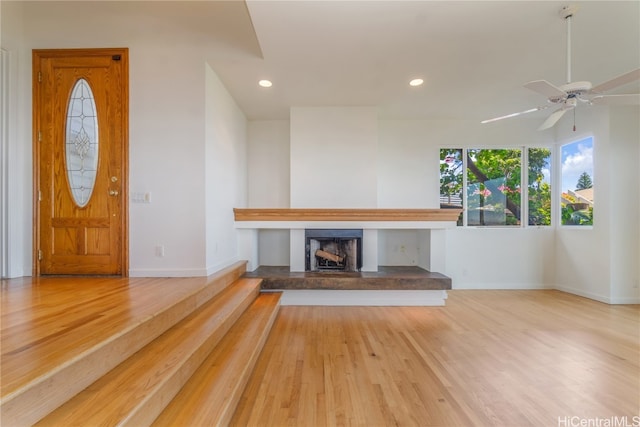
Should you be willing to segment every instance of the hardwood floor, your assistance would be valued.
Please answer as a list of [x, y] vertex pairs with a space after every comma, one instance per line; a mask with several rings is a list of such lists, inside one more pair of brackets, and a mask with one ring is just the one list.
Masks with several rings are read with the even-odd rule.
[[371, 426], [563, 426], [597, 419], [622, 420], [629, 425], [640, 425], [640, 306], [612, 306], [557, 291], [450, 291], [447, 307], [282, 307], [260, 359], [232, 421], [234, 426], [323, 426], [346, 425]]
[[[640, 426], [640, 306], [613, 306], [557, 291], [450, 291], [446, 307], [373, 307], [283, 306], [230, 424], [236, 426], [325, 426], [344, 425], [367, 426], [556, 426], [597, 425]], [[208, 287], [204, 278], [170, 279], [70, 278], [29, 279], [2, 281], [0, 378], [3, 406], [24, 388], [39, 385], [34, 398], [22, 403], [37, 406], [63, 388], [75, 393], [95, 380], [86, 374], [101, 368], [97, 378], [135, 351], [218, 292], [222, 284]], [[82, 366], [67, 377], [67, 368], [82, 356], [94, 366], [90, 371]], [[221, 282], [235, 280], [242, 272], [221, 273]], [[153, 323], [133, 329], [143, 321]]]

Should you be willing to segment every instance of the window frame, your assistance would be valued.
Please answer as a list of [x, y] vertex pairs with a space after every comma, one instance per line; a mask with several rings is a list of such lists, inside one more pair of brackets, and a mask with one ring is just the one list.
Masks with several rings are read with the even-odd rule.
[[[441, 150], [462, 150], [462, 173], [463, 177], [462, 182], [462, 224], [455, 228], [492, 229], [524, 229], [529, 228], [546, 229], [553, 228], [557, 223], [555, 218], [559, 218], [559, 208], [555, 211], [560, 202], [553, 202], [559, 200], [560, 194], [556, 198], [556, 193], [558, 186], [556, 181], [558, 174], [555, 168], [558, 166], [556, 146], [549, 144], [515, 145], [486, 146], [482, 144], [478, 145], [439, 145], [438, 152], [438, 159], [440, 159]], [[467, 154], [468, 150], [520, 150], [520, 187], [521, 191], [520, 196], [520, 208], [521, 216], [519, 225], [468, 225], [468, 199]], [[538, 148], [550, 150], [550, 166], [551, 203], [551, 220], [549, 225], [529, 225], [529, 149]], [[438, 183], [440, 183], [440, 173], [438, 170]], [[440, 197], [440, 191], [438, 191], [438, 197]]]
[[[556, 184], [552, 190], [553, 200], [556, 203], [552, 203], [552, 223], [556, 225], [558, 229], [575, 230], [592, 230], [595, 223], [595, 212], [591, 225], [567, 224], [562, 224], [562, 196], [563, 192], [562, 187], [563, 182], [562, 167], [563, 162], [562, 155], [562, 150], [564, 146], [582, 141], [587, 139], [591, 139], [591, 146], [594, 151], [592, 158], [592, 172], [591, 179], [595, 175], [596, 163], [595, 149], [596, 141], [596, 137], [590, 133], [563, 139], [564, 140], [558, 141], [556, 148], [556, 163], [552, 168], [556, 175]], [[592, 206], [595, 207], [595, 200]], [[595, 182], [593, 186], [595, 189]]]

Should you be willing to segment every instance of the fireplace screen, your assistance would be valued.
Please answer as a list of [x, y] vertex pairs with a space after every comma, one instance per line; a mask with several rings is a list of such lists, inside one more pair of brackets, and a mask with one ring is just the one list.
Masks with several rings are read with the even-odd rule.
[[362, 267], [362, 238], [363, 234], [362, 230], [344, 229], [307, 229], [305, 232], [306, 263], [305, 267], [306, 271], [360, 271]]

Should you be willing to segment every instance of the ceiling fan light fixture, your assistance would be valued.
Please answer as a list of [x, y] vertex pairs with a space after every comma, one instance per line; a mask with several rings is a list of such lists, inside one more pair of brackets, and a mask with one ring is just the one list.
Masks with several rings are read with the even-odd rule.
[[574, 110], [574, 123], [575, 121], [575, 109], [580, 103], [590, 105], [597, 104], [620, 105], [640, 105], [640, 94], [606, 94], [602, 93], [640, 79], [640, 68], [632, 70], [612, 79], [594, 86], [588, 81], [572, 81], [571, 76], [571, 19], [578, 9], [575, 5], [564, 6], [560, 11], [560, 16], [566, 21], [567, 33], [567, 48], [566, 52], [567, 64], [567, 76], [565, 85], [556, 86], [545, 80], [531, 81], [523, 86], [546, 97], [548, 104], [544, 107], [540, 107], [483, 121], [480, 123], [488, 123], [543, 109], [553, 105], [560, 106], [557, 110], [550, 114], [538, 130], [544, 130], [553, 127], [568, 110]]

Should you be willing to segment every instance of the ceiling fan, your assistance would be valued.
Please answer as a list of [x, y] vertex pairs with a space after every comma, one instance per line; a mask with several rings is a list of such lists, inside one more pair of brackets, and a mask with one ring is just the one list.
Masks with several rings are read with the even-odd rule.
[[527, 83], [523, 86], [546, 97], [549, 104], [522, 111], [482, 121], [483, 124], [542, 110], [555, 106], [559, 107], [550, 114], [537, 130], [544, 130], [553, 127], [567, 111], [572, 110], [582, 103], [590, 105], [633, 105], [640, 104], [640, 94], [603, 94], [607, 91], [640, 79], [640, 69], [636, 69], [594, 86], [588, 81], [571, 82], [571, 19], [577, 10], [577, 6], [565, 6], [560, 11], [560, 15], [567, 23], [567, 83], [558, 87], [545, 80], [538, 80]]

